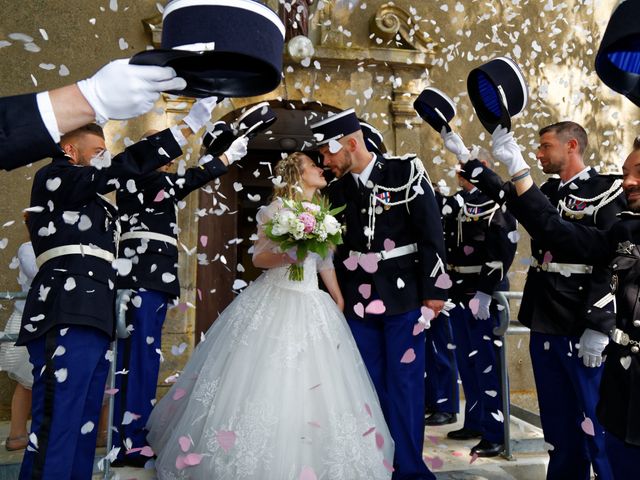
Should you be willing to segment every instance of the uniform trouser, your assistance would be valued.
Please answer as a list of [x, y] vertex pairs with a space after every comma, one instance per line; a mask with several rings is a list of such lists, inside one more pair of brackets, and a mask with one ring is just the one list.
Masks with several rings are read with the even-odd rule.
[[639, 477], [640, 446], [631, 445], [626, 443], [608, 431], [605, 431], [605, 441], [606, 449], [613, 475], [614, 480], [627, 480]]
[[454, 345], [452, 330], [449, 318], [443, 314], [432, 321], [429, 329], [425, 330], [426, 343], [425, 348], [425, 402], [427, 410], [435, 412], [459, 413], [459, 396], [458, 373], [455, 351], [449, 347]]
[[[547, 480], [589, 480], [591, 465], [600, 480], [613, 479], [605, 448], [604, 429], [597, 420], [596, 409], [600, 381], [603, 367], [590, 368], [583, 365], [582, 359], [578, 358], [576, 344], [580, 342], [578, 337], [572, 337], [531, 332], [530, 339], [530, 351], [539, 404], [541, 422], [546, 442], [552, 446], [547, 473]], [[592, 424], [594, 436], [588, 433], [591, 429]]]
[[[395, 443], [395, 451], [393, 480], [430, 480], [435, 478], [424, 462], [422, 455], [424, 436], [424, 352], [425, 345], [424, 334], [413, 335], [414, 326], [421, 314], [418, 309], [398, 315], [376, 315], [366, 314], [364, 319], [347, 317], [348, 322], [365, 364], [376, 389], [392, 437]], [[403, 364], [401, 360], [409, 349], [413, 349], [415, 360]]]
[[504, 443], [504, 431], [500, 413], [502, 409], [502, 398], [500, 380], [500, 369], [494, 340], [493, 329], [497, 322], [495, 313], [492, 308], [490, 319], [484, 320], [476, 319], [468, 307], [463, 308], [459, 304], [449, 312], [455, 341], [458, 368], [465, 395], [465, 415], [464, 424], [465, 428], [482, 432], [482, 438], [494, 443]]
[[[127, 324], [133, 326], [133, 331], [130, 337], [118, 340], [117, 371], [128, 370], [128, 374], [116, 374], [116, 387], [118, 391], [115, 396], [114, 409], [114, 423], [117, 429], [113, 437], [113, 446], [122, 447], [118, 455], [121, 459], [127, 454], [123, 442], [130, 438], [132, 449], [141, 448], [147, 445], [145, 427], [151, 412], [156, 393], [160, 362], [159, 350], [161, 346], [162, 327], [166, 316], [168, 295], [158, 291], [141, 291], [136, 294], [141, 297], [142, 301], [138, 309], [129, 302], [127, 313]], [[140, 455], [136, 452], [127, 456]]]
[[[110, 341], [107, 335], [95, 328], [83, 326], [55, 326], [48, 333], [27, 343], [27, 347], [33, 367], [33, 373], [31, 441], [24, 455], [19, 479], [68, 480], [88, 480], [92, 476], [99, 419], [109, 366], [106, 356]], [[33, 441], [34, 434], [38, 444]]]

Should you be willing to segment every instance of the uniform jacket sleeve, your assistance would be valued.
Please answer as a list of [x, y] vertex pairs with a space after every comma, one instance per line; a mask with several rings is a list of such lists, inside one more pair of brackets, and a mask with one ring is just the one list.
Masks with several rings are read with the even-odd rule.
[[57, 156], [62, 154], [62, 150], [51, 137], [39, 113], [35, 94], [16, 96], [0, 98], [0, 169], [11, 170], [45, 158]]
[[104, 194], [115, 190], [119, 184], [127, 179], [136, 178], [156, 169], [181, 155], [182, 151], [169, 130], [165, 130], [130, 146], [123, 152], [115, 156], [110, 167], [101, 169], [89, 166], [83, 167], [65, 168], [61, 170], [51, 169], [49, 175], [49, 182], [55, 182], [56, 172], [65, 172], [60, 178], [60, 185], [52, 191], [47, 187], [50, 192], [49, 197], [55, 202], [62, 199], [69, 205], [86, 203], [94, 198], [96, 193]]

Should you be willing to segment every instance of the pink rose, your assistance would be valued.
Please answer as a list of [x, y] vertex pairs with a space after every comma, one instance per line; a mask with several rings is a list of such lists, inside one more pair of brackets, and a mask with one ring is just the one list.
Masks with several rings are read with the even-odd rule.
[[304, 231], [305, 233], [309, 233], [313, 231], [315, 227], [316, 223], [316, 220], [314, 216], [308, 213], [304, 212], [305, 213], [301, 213], [298, 217], [298, 220], [302, 222], [304, 226]]

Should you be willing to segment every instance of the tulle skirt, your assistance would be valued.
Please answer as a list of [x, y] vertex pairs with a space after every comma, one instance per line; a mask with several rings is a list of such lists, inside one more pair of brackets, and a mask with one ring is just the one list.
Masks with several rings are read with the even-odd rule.
[[157, 455], [156, 469], [160, 479], [290, 480], [359, 480], [390, 479], [393, 460], [393, 443], [383, 417], [377, 396], [344, 317], [330, 297], [307, 282], [294, 282], [286, 280], [286, 273], [275, 270], [264, 274], [247, 288], [219, 317], [195, 351], [181, 375], [164, 398], [154, 408], [148, 424], [148, 441]]

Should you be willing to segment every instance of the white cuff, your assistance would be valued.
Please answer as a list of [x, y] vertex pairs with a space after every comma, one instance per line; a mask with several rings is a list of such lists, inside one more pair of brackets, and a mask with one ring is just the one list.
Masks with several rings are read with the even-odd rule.
[[170, 130], [174, 137], [174, 138], [181, 148], [182, 147], [183, 147], [189, 143], [179, 127], [175, 125], [171, 127], [170, 126]]
[[52, 139], [56, 144], [60, 142], [61, 136], [58, 125], [48, 91], [41, 92], [36, 95], [37, 104], [40, 115]]

